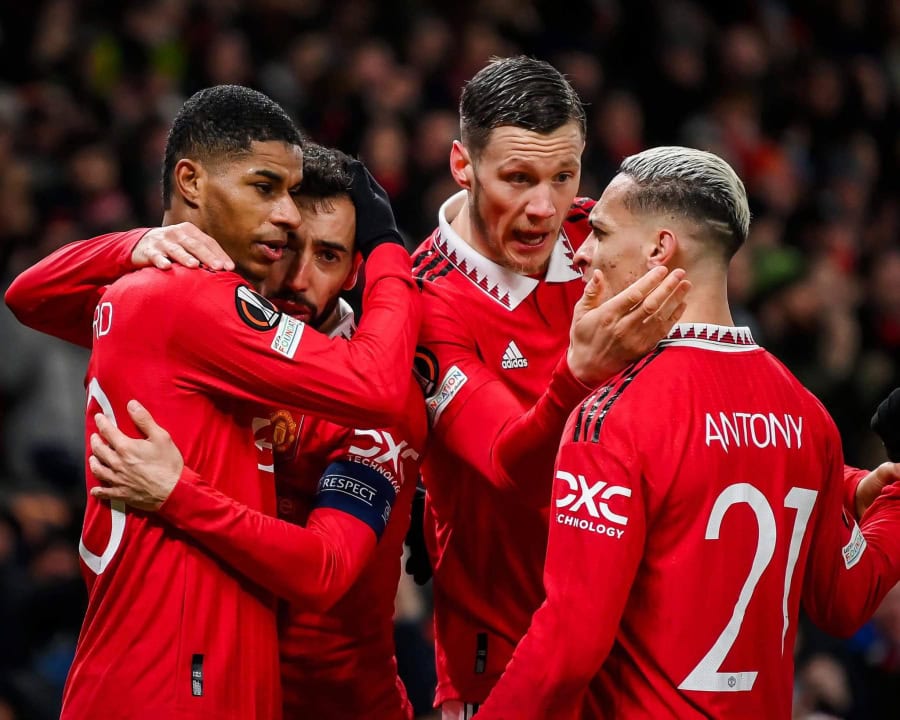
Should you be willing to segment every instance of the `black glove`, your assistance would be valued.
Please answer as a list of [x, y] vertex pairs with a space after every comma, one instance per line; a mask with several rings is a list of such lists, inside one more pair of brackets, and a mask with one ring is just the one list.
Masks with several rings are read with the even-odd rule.
[[412, 576], [417, 585], [425, 585], [432, 576], [432, 569], [427, 549], [425, 544], [424, 531], [425, 489], [420, 484], [416, 489], [412, 504], [410, 525], [404, 542], [409, 549], [409, 555], [405, 565], [405, 572]]
[[872, 418], [870, 425], [872, 430], [879, 435], [885, 447], [889, 459], [893, 462], [900, 462], [900, 387], [893, 390], [879, 405]]
[[365, 259], [378, 246], [385, 243], [394, 243], [403, 246], [403, 242], [397, 226], [387, 193], [360, 161], [352, 160], [349, 165], [352, 182], [348, 192], [355, 207], [356, 215], [356, 228], [355, 239], [356, 249], [360, 251]]

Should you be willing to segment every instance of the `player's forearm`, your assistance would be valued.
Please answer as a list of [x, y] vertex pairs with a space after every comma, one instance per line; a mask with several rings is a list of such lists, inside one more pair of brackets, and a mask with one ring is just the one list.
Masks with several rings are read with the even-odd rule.
[[[813, 565], [804, 588], [804, 605], [810, 617], [819, 628], [830, 634], [842, 637], [850, 636], [869, 620], [886, 595], [900, 580], [900, 487], [892, 485], [887, 487], [872, 505], [858, 529], [850, 534], [849, 540], [842, 539], [833, 550], [817, 546], [814, 550]], [[821, 570], [822, 554], [828, 552], [832, 567], [825, 571]]]
[[[584, 652], [585, 641], [594, 646], [596, 633], [598, 623], [592, 622], [588, 633], [580, 624], [584, 617], [594, 617], [589, 612], [583, 616], [573, 607], [556, 608], [552, 602], [546, 601], [535, 614], [527, 634], [520, 642], [507, 668], [478, 714], [479, 720], [541, 720], [548, 718], [576, 718], [586, 689], [601, 664], [594, 659], [598, 651], [604, 656], [610, 649]], [[608, 646], [613, 642], [610, 635]]]
[[547, 505], [553, 474], [553, 469], [560, 438], [569, 415], [590, 390], [571, 374], [564, 356], [555, 369], [546, 390], [531, 409], [510, 419], [498, 434], [491, 448], [492, 475], [498, 488], [514, 490], [523, 498], [539, 506]]
[[[367, 263], [367, 288], [364, 300], [365, 313], [353, 338], [348, 342], [342, 339], [329, 339], [308, 328], [303, 329], [294, 357], [295, 365], [281, 374], [276, 384], [259, 375], [260, 362], [251, 357], [246, 367], [236, 369], [234, 379], [235, 385], [246, 385], [248, 376], [260, 380], [253, 393], [264, 393], [263, 398], [273, 404], [290, 405], [337, 423], [352, 427], [380, 427], [394, 424], [402, 413], [410, 382], [412, 363], [421, 316], [419, 292], [411, 278], [409, 258], [404, 249], [395, 245], [383, 245], [374, 251]], [[222, 376], [221, 363], [213, 357], [208, 370]]]
[[858, 487], [863, 478], [871, 471], [856, 468], [844, 465], [844, 507], [857, 521], [860, 520], [859, 514], [857, 508], [856, 496]]
[[95, 306], [105, 286], [134, 269], [131, 263], [131, 253], [134, 246], [148, 229], [142, 228], [131, 231], [112, 233], [87, 240], [70, 243], [56, 251], [19, 275], [8, 288], [5, 297], [6, 303], [22, 323], [37, 330], [85, 347], [90, 347]]
[[323, 611], [339, 599], [357, 578], [376, 544], [375, 536], [371, 529], [348, 515], [337, 511], [320, 510], [313, 514], [306, 528], [252, 510], [212, 488], [187, 469], [160, 510], [161, 517], [196, 540], [231, 567], [279, 597], [314, 611]]

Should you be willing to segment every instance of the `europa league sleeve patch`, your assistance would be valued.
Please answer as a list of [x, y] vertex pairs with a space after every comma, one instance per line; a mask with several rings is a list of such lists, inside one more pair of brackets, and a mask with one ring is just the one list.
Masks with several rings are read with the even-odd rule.
[[281, 312], [277, 310], [273, 304], [256, 292], [245, 286], [240, 286], [236, 289], [235, 298], [235, 303], [238, 316], [243, 322], [251, 328], [258, 331], [269, 331], [278, 326], [281, 320]]
[[427, 397], [433, 394], [440, 376], [439, 366], [436, 356], [429, 350], [422, 346], [418, 346], [415, 352], [413, 370], [416, 379], [423, 390], [423, 394]]

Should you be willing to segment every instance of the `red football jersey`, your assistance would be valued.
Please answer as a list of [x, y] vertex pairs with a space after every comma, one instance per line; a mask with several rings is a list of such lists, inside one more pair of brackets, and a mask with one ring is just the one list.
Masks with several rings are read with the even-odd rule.
[[866, 514], [861, 531], [843, 508], [844, 483], [840, 435], [824, 408], [779, 362], [755, 344], [747, 329], [685, 323], [676, 327], [657, 349], [588, 397], [568, 419], [557, 458], [544, 582], [548, 596], [478, 718], [577, 718], [585, 690], [591, 682], [591, 718], [666, 718], [791, 718], [794, 643], [801, 601], [814, 622], [828, 632], [847, 635], [864, 622], [900, 576], [900, 487], [890, 487]]
[[410, 720], [413, 712], [397, 670], [393, 629], [394, 602], [401, 568], [402, 544], [409, 525], [411, 504], [418, 476], [427, 430], [421, 390], [412, 380], [402, 421], [393, 427], [377, 430], [345, 428], [311, 416], [297, 417], [284, 410], [273, 416], [278, 516], [295, 523], [306, 524], [317, 503], [317, 480], [331, 462], [343, 460], [364, 464], [384, 474], [396, 487], [397, 495], [387, 526], [375, 550], [351, 587], [331, 608], [315, 611], [302, 603], [282, 603], [278, 617], [285, 720], [317, 718], [324, 720], [354, 720], [365, 716], [385, 720]]
[[546, 512], [556, 445], [569, 412], [590, 391], [569, 373], [565, 358], [572, 311], [584, 288], [581, 273], [571, 264], [575, 251], [590, 231], [586, 221], [591, 201], [577, 200], [558, 239], [545, 278], [537, 279], [516, 274], [482, 257], [454, 232], [449, 224], [466, 196], [461, 192], [441, 207], [439, 229], [414, 253], [414, 272], [424, 288], [424, 316], [415, 367], [424, 384], [432, 435], [422, 474], [427, 490], [425, 530], [433, 565], [438, 705], [452, 699], [474, 704], [483, 701], [503, 670], [544, 595], [541, 580], [547, 528]]
[[[275, 495], [271, 477], [258, 470], [264, 459], [254, 440], [254, 430], [270, 414], [262, 405], [290, 404], [337, 420], [382, 425], [396, 413], [377, 398], [404, 394], [409, 378], [396, 370], [408, 362], [415, 335], [417, 312], [406, 253], [398, 247], [374, 252], [369, 262], [365, 323], [353, 342], [331, 341], [279, 312], [234, 274], [176, 269], [139, 271], [116, 282], [105, 293], [94, 314], [92, 357], [88, 374], [87, 435], [96, 430], [91, 416], [101, 410], [128, 434], [137, 434], [123, 408], [128, 399], [138, 396], [183, 451], [185, 462], [227, 495], [250, 508], [274, 515]], [[63, 717], [273, 718], [282, 716], [273, 597], [221, 563], [154, 516], [94, 501], [89, 495], [80, 549], [90, 602], [65, 691]], [[40, 300], [45, 279], [63, 280], [70, 270], [60, 266], [73, 250], [65, 248], [20, 276], [7, 293], [7, 300], [24, 322], [40, 327], [57, 299]], [[88, 471], [88, 489], [97, 483]]]

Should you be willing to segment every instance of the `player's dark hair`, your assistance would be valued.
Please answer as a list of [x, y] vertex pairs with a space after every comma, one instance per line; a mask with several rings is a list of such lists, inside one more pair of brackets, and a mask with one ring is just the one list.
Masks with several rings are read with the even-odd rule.
[[622, 202], [632, 212], [669, 213], [697, 222], [709, 239], [715, 241], [722, 249], [724, 258], [729, 261], [749, 235], [750, 211], [745, 188], [741, 180], [726, 161], [714, 154], [696, 149], [676, 146], [663, 146], [649, 149], [623, 159], [618, 172], [630, 178], [635, 184]]
[[168, 210], [171, 206], [173, 173], [176, 163], [183, 158], [193, 158], [202, 162], [225, 159], [249, 152], [252, 142], [280, 141], [290, 145], [302, 145], [302, 134], [283, 108], [264, 94], [250, 88], [236, 85], [220, 85], [201, 90], [190, 97], [177, 113], [167, 138], [163, 170], [163, 207]]
[[324, 210], [328, 212], [333, 210], [331, 200], [343, 196], [348, 196], [352, 180], [350, 169], [351, 158], [339, 150], [308, 142], [303, 145], [303, 177], [300, 188], [300, 200], [311, 204], [315, 211]]
[[586, 132], [586, 120], [584, 108], [577, 93], [561, 73], [549, 63], [525, 56], [494, 58], [468, 81], [463, 89], [460, 102], [460, 128], [462, 141], [471, 154], [477, 157], [487, 144], [491, 131], [499, 126], [513, 126], [544, 134], [551, 133], [571, 121], [577, 122], [583, 136]]

